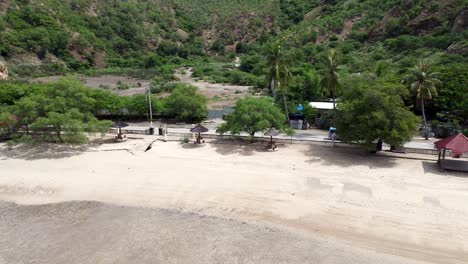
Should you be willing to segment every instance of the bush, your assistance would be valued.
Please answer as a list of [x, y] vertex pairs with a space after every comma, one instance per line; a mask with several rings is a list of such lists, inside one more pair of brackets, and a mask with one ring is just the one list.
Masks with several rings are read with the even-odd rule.
[[117, 83], [117, 89], [122, 90], [129, 89], [129, 85], [124, 83], [123, 82], [119, 80]]

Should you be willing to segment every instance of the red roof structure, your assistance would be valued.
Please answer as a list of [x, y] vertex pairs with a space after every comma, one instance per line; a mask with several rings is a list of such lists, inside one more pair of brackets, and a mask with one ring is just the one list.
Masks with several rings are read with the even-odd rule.
[[437, 150], [445, 149], [450, 149], [453, 154], [458, 156], [464, 154], [462, 153], [468, 152], [468, 138], [461, 133], [459, 133], [459, 134], [440, 140], [434, 143]]

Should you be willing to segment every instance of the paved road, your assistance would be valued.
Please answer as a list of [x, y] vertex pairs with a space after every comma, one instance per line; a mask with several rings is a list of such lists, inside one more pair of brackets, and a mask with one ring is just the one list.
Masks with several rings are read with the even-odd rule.
[[[296, 140], [319, 141], [323, 142], [328, 141], [328, 131], [313, 128], [306, 130], [295, 130], [296, 134], [291, 137], [284, 134], [273, 137], [279, 139], [291, 139]], [[421, 137], [414, 137], [413, 140], [405, 144], [403, 147], [408, 148], [430, 150], [434, 150], [434, 143], [437, 139], [432, 139], [426, 140]], [[190, 129], [191, 125], [183, 124], [172, 124], [167, 127], [169, 134], [186, 134], [190, 133]], [[210, 120], [210, 122], [203, 125], [211, 130], [204, 134], [212, 135], [218, 135], [215, 131], [217, 126], [224, 121], [220, 120]], [[151, 125], [147, 122], [142, 122], [140, 123], [131, 123], [131, 126], [125, 128], [125, 130], [141, 131], [146, 129]], [[263, 133], [256, 133], [255, 136], [258, 137], [263, 137]], [[161, 125], [158, 123], [154, 123], [153, 126], [157, 128]], [[249, 136], [245, 133], [241, 133], [240, 136]]]

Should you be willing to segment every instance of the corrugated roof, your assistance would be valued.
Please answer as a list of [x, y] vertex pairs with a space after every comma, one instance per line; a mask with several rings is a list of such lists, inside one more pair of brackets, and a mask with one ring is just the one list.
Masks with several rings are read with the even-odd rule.
[[441, 140], [440, 140], [434, 143], [436, 148], [439, 149], [445, 149], [443, 148], [449, 149], [456, 155], [460, 155], [466, 152], [468, 152], [468, 138], [461, 133], [458, 134]]
[[310, 102], [309, 104], [310, 106], [318, 109], [331, 110], [333, 109], [333, 103], [331, 102]]

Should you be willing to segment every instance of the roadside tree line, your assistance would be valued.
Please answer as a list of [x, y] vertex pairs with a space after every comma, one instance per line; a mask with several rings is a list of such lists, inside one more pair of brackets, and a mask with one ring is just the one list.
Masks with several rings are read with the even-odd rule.
[[[38, 141], [68, 143], [82, 143], [87, 141], [86, 133], [106, 133], [112, 124], [111, 120], [100, 120], [96, 117], [109, 115], [122, 117], [128, 114], [145, 117], [148, 112], [148, 95], [140, 94], [129, 96], [119, 96], [101, 89], [91, 89], [78, 80], [65, 78], [57, 81], [45, 84], [39, 84], [4, 82], [0, 83], [0, 135], [4, 134], [21, 141]], [[188, 122], [198, 122], [206, 118], [207, 113], [206, 98], [196, 93], [196, 88], [191, 86], [179, 84], [168, 97], [161, 98], [151, 95], [153, 113], [160, 113], [178, 120]]]

